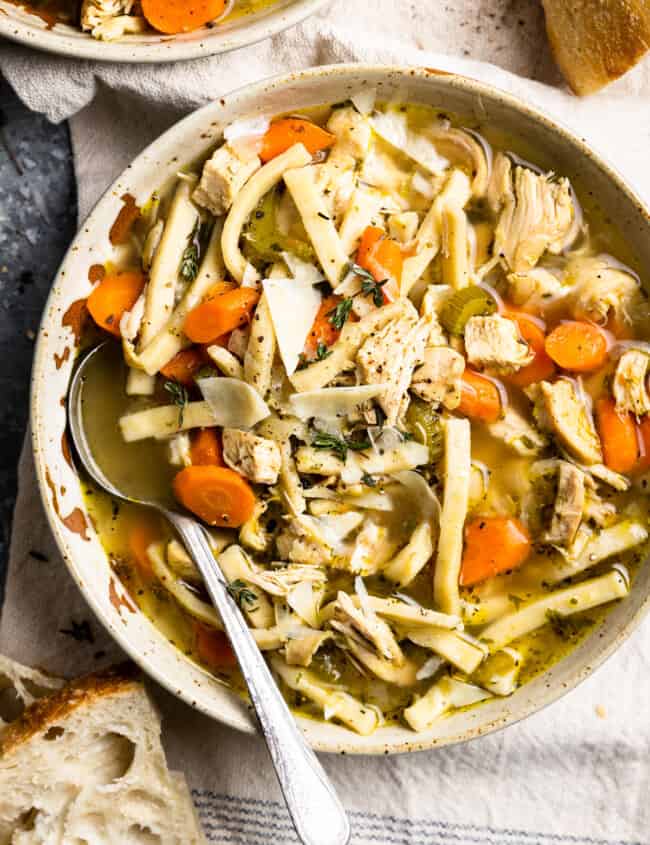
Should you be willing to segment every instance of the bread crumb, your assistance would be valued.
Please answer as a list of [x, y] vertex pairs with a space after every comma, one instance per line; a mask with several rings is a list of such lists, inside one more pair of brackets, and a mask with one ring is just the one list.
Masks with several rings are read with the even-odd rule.
[[604, 705], [600, 704], [595, 707], [595, 709], [596, 715], [601, 719], [606, 719], [607, 717], [607, 711]]

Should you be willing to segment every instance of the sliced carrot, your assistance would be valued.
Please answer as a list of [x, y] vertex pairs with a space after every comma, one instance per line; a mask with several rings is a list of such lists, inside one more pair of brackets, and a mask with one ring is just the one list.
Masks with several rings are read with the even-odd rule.
[[199, 370], [209, 362], [203, 347], [191, 347], [180, 351], [173, 357], [160, 371], [164, 378], [173, 381], [177, 382], [187, 387], [193, 386], [195, 377]]
[[312, 155], [329, 148], [335, 143], [336, 137], [312, 122], [305, 119], [288, 117], [272, 122], [264, 136], [260, 156], [264, 163], [281, 154], [297, 143], [302, 143]]
[[596, 423], [602, 446], [604, 462], [607, 467], [616, 472], [626, 473], [632, 470], [635, 466], [639, 457], [639, 444], [634, 416], [630, 413], [620, 414], [616, 409], [614, 400], [610, 398], [602, 398], [596, 402]]
[[221, 441], [215, 428], [206, 428], [197, 430], [193, 434], [190, 449], [191, 464], [197, 466], [205, 466], [209, 465], [220, 466], [224, 466], [222, 455]]
[[547, 337], [545, 343], [545, 349], [550, 358], [563, 369], [575, 372], [587, 372], [597, 369], [603, 365], [607, 359], [608, 347], [607, 337], [601, 329], [592, 323], [577, 321], [570, 321], [559, 324]]
[[530, 315], [508, 308], [502, 315], [516, 322], [522, 337], [528, 344], [535, 356], [532, 362], [518, 371], [507, 376], [508, 382], [523, 388], [540, 381], [549, 379], [555, 373], [555, 364], [545, 350], [545, 334], [539, 324]]
[[195, 343], [209, 344], [238, 327], [242, 326], [250, 321], [253, 310], [261, 295], [254, 289], [247, 287], [239, 287], [207, 299], [189, 312], [185, 320], [184, 331], [188, 338]]
[[377, 282], [386, 282], [382, 286], [382, 290], [384, 302], [394, 301], [399, 296], [399, 292], [404, 260], [404, 254], [400, 245], [397, 241], [387, 237], [384, 231], [378, 227], [368, 226], [363, 234], [357, 251], [356, 264], [370, 272]]
[[147, 516], [139, 515], [129, 529], [128, 538], [129, 548], [134, 561], [141, 575], [146, 578], [153, 578], [152, 566], [147, 551], [151, 544], [161, 539], [163, 533], [157, 520]]
[[319, 344], [329, 347], [337, 341], [341, 331], [335, 328], [328, 316], [342, 300], [342, 297], [332, 294], [323, 299], [305, 343], [303, 354], [306, 360], [310, 360], [317, 356]]
[[465, 416], [488, 423], [497, 421], [501, 415], [502, 409], [501, 397], [498, 389], [493, 381], [470, 369], [466, 368], [462, 376], [461, 391], [461, 401], [457, 410]]
[[209, 525], [234, 528], [240, 526], [251, 517], [256, 502], [255, 495], [247, 481], [236, 472], [228, 468], [213, 466], [190, 466], [180, 471], [174, 478], [173, 487], [176, 498], [188, 509]]
[[518, 568], [529, 557], [532, 546], [531, 539], [525, 527], [519, 520], [508, 517], [480, 517], [467, 524], [465, 531], [465, 547], [462, 560], [460, 582], [462, 586], [471, 586], [498, 574]]
[[374, 226], [367, 226], [361, 237], [357, 251], [356, 258], [356, 263], [367, 269], [367, 263], [373, 249], [379, 241], [386, 237], [386, 233], [382, 228]]
[[225, 10], [225, 0], [183, 0], [183, 2], [169, 2], [169, 0], [141, 0], [142, 13], [149, 24], [158, 31], [167, 34], [174, 34], [192, 31], [215, 19]]
[[208, 668], [217, 670], [234, 668], [237, 664], [236, 656], [225, 633], [195, 622], [194, 627], [194, 638], [196, 654], [201, 662], [205, 664]]
[[140, 271], [125, 271], [113, 274], [106, 275], [89, 296], [87, 302], [88, 310], [97, 325], [116, 336], [120, 336], [120, 321], [124, 313], [131, 310], [143, 290], [145, 282], [145, 277]]

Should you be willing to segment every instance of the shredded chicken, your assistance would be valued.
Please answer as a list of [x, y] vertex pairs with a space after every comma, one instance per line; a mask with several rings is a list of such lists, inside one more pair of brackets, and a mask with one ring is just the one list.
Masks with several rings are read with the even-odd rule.
[[80, 15], [81, 28], [85, 31], [90, 31], [93, 37], [105, 41], [115, 40], [126, 34], [143, 32], [146, 27], [146, 21], [140, 16], [131, 14], [134, 6], [134, 0], [83, 0]]
[[339, 591], [335, 611], [335, 617], [338, 621], [351, 625], [372, 648], [376, 651], [377, 655], [400, 665], [404, 660], [404, 656], [389, 625], [379, 618], [369, 605], [362, 605], [357, 608], [349, 595], [343, 591]]
[[513, 177], [511, 164], [505, 156], [498, 154], [494, 169], [492, 191], [488, 193], [493, 209], [499, 216], [495, 232], [494, 253], [504, 257], [511, 269], [516, 272], [523, 272], [534, 267], [545, 252], [559, 253], [566, 245], [567, 239], [573, 228], [575, 214], [570, 185], [566, 178], [555, 179], [553, 174], [538, 174], [526, 167], [516, 166]]
[[513, 304], [536, 313], [543, 312], [548, 301], [557, 296], [562, 290], [562, 285], [558, 278], [549, 271], [541, 267], [536, 267], [527, 271], [518, 273], [510, 273], [507, 278], [508, 282], [508, 295]]
[[356, 359], [363, 384], [387, 383], [389, 387], [381, 394], [378, 400], [387, 417], [386, 424], [394, 427], [405, 413], [409, 403], [408, 390], [415, 367], [423, 361], [425, 345], [429, 334], [429, 327], [426, 320], [419, 320], [413, 306], [406, 308], [403, 315], [387, 324], [384, 328], [368, 337], [358, 351]]
[[551, 524], [544, 536], [546, 542], [556, 545], [570, 546], [575, 538], [582, 519], [586, 501], [585, 480], [585, 474], [571, 463], [566, 461], [560, 461], [558, 466], [557, 479], [557, 490]]
[[574, 458], [587, 465], [602, 463], [602, 454], [600, 442], [591, 417], [584, 403], [578, 396], [573, 382], [563, 377], [554, 383], [540, 382], [540, 390], [546, 421], [560, 442]]
[[538, 455], [547, 445], [547, 438], [531, 425], [521, 413], [512, 407], [507, 407], [500, 420], [488, 425], [488, 429], [493, 436], [502, 441], [520, 455], [530, 457]]
[[411, 386], [411, 390], [418, 396], [426, 401], [439, 403], [449, 410], [454, 410], [461, 402], [461, 383], [465, 365], [464, 357], [449, 347], [440, 346], [426, 349], [424, 353], [424, 363], [415, 370]]
[[281, 455], [279, 447], [274, 441], [258, 436], [246, 431], [225, 428], [222, 435], [223, 447], [223, 457], [226, 464], [252, 481], [262, 484], [273, 484], [277, 482], [281, 466]]
[[285, 528], [277, 538], [276, 543], [278, 553], [282, 560], [317, 566], [323, 566], [332, 565], [334, 554], [330, 544], [318, 529], [316, 520], [304, 515], [300, 515], [288, 521]]
[[193, 201], [198, 205], [207, 209], [216, 216], [221, 216], [229, 210], [235, 198], [248, 180], [261, 167], [261, 162], [258, 156], [226, 143], [217, 149], [210, 159], [205, 163], [199, 184], [192, 194]]
[[355, 159], [363, 159], [369, 149], [372, 136], [372, 128], [367, 119], [350, 106], [346, 106], [334, 110], [327, 124], [327, 129], [335, 136], [337, 140], [332, 152], [336, 158], [341, 154], [350, 156]]
[[564, 285], [571, 285], [570, 306], [575, 319], [588, 320], [604, 326], [611, 316], [615, 325], [622, 327], [638, 326], [642, 334], [648, 329], [650, 307], [647, 299], [634, 276], [610, 264], [607, 257], [577, 257], [568, 262], [564, 275]]
[[453, 292], [451, 285], [429, 285], [426, 290], [423, 297], [420, 308], [421, 318], [426, 319], [429, 331], [426, 343], [426, 347], [446, 346], [448, 342], [447, 336], [440, 322], [440, 313], [445, 302]]
[[650, 412], [650, 397], [647, 387], [647, 376], [650, 363], [650, 354], [637, 349], [630, 349], [623, 354], [618, 363], [613, 384], [613, 390], [617, 411], [622, 414], [630, 412], [640, 417]]
[[504, 374], [515, 372], [533, 361], [534, 353], [520, 336], [518, 328], [514, 321], [496, 314], [489, 316], [476, 316], [469, 319], [465, 327], [465, 347], [469, 363], [475, 366], [488, 368]]

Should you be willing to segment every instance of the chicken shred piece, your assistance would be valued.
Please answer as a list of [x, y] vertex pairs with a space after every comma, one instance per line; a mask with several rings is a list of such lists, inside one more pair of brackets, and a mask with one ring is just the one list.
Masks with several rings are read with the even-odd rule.
[[647, 387], [647, 377], [650, 364], [650, 356], [645, 352], [638, 349], [629, 349], [619, 359], [613, 383], [613, 394], [616, 401], [616, 412], [623, 414], [630, 412], [640, 417], [650, 412], [650, 397]]
[[557, 489], [553, 514], [550, 527], [544, 536], [544, 541], [555, 545], [570, 546], [576, 537], [583, 515], [586, 501], [585, 474], [570, 462], [560, 460], [557, 475]]
[[388, 383], [388, 387], [377, 399], [387, 417], [386, 425], [395, 426], [403, 417], [409, 405], [408, 389], [411, 382], [415, 367], [423, 362], [425, 345], [430, 331], [428, 323], [425, 319], [419, 319], [416, 310], [411, 306], [404, 314], [389, 323], [382, 329], [368, 337], [358, 351], [356, 358], [363, 384]]
[[204, 165], [200, 181], [192, 195], [193, 201], [198, 205], [208, 210], [216, 216], [221, 216], [229, 210], [236, 197], [248, 180], [261, 166], [261, 161], [258, 156], [226, 143], [217, 149]]
[[543, 310], [548, 301], [562, 292], [562, 285], [558, 278], [549, 271], [542, 267], [535, 267], [525, 272], [515, 273], [510, 273], [507, 278], [508, 282], [508, 293], [510, 301], [515, 305], [536, 314]]
[[372, 127], [366, 118], [349, 105], [334, 110], [327, 123], [327, 130], [336, 136], [337, 141], [329, 155], [336, 158], [340, 155], [350, 156], [354, 159], [360, 160], [364, 158], [370, 147], [372, 136]]
[[222, 434], [223, 448], [223, 457], [226, 464], [253, 482], [263, 484], [273, 484], [277, 482], [282, 463], [280, 450], [277, 444], [272, 440], [255, 435], [249, 432], [225, 427]]
[[587, 465], [602, 463], [603, 458], [600, 441], [595, 429], [593, 421], [584, 403], [578, 396], [573, 382], [561, 377], [555, 383], [541, 382], [539, 386], [544, 412], [544, 420], [552, 430], [560, 442], [575, 459]]
[[424, 401], [440, 403], [449, 410], [457, 408], [461, 400], [461, 387], [462, 377], [465, 367], [465, 361], [462, 355], [449, 347], [441, 346], [425, 349], [424, 356], [424, 363], [415, 370], [411, 386], [411, 390]]
[[614, 323], [622, 327], [638, 326], [637, 334], [642, 336], [647, 333], [650, 327], [650, 305], [636, 278], [632, 274], [611, 265], [605, 256], [597, 257], [577, 257], [570, 260], [566, 267], [563, 280], [565, 285], [571, 285], [570, 306], [574, 319], [587, 320], [603, 326], [611, 317]]
[[515, 372], [533, 361], [534, 354], [526, 342], [521, 338], [517, 325], [514, 321], [496, 314], [489, 316], [474, 316], [469, 319], [465, 327], [465, 347], [469, 363], [475, 366], [488, 368], [504, 374]]
[[378, 617], [371, 607], [367, 606], [356, 607], [349, 595], [343, 591], [339, 591], [335, 611], [335, 618], [339, 621], [351, 625], [376, 652], [381, 657], [393, 661], [398, 665], [404, 662], [404, 656], [389, 625]]
[[500, 153], [495, 164], [492, 183], [488, 192], [489, 201], [493, 209], [499, 216], [495, 232], [494, 254], [502, 256], [514, 272], [524, 272], [534, 267], [545, 252], [559, 253], [567, 244], [567, 239], [574, 228], [575, 211], [570, 185], [566, 178], [555, 179], [553, 174], [539, 174], [526, 167], [516, 166], [513, 173], [509, 159]]

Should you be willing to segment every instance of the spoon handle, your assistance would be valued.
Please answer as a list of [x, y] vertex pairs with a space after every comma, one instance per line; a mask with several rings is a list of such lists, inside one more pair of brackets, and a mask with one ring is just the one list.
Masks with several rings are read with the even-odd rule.
[[224, 628], [235, 653], [272, 760], [292, 821], [301, 840], [306, 845], [347, 845], [350, 837], [350, 827], [345, 811], [320, 763], [305, 741], [291, 713], [282, 696], [241, 612], [227, 590], [227, 583], [209, 546], [204, 529], [191, 518], [168, 512], [168, 517], [178, 532], [202, 575], [214, 605], [220, 614]]

